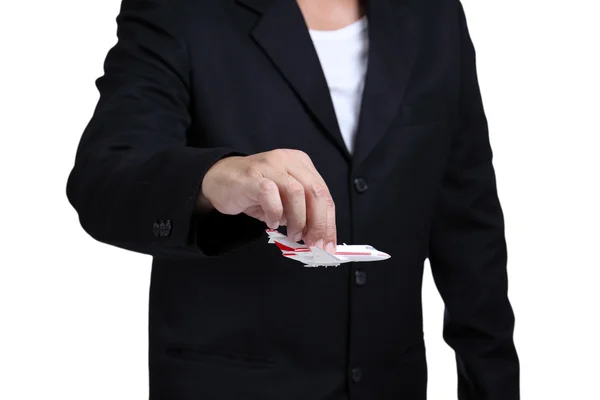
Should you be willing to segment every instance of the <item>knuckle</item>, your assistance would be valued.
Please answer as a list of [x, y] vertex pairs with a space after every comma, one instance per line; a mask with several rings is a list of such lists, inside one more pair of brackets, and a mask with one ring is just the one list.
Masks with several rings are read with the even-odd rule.
[[332, 197], [330, 196], [328, 196], [327, 201], [327, 206], [329, 210], [334, 211], [335, 209], [335, 203]]
[[262, 194], [269, 194], [275, 190], [276, 186], [274, 182], [268, 179], [263, 179], [259, 184], [259, 189]]
[[292, 181], [288, 183], [286, 188], [289, 194], [293, 196], [303, 196], [304, 194], [304, 187], [299, 182], [295, 181]]
[[315, 197], [319, 199], [325, 198], [328, 194], [328, 190], [327, 189], [323, 184], [317, 183], [312, 185], [311, 186], [311, 194]]
[[308, 154], [303, 151], [299, 150], [295, 150], [295, 152], [294, 156], [304, 165], [308, 167], [314, 167], [312, 160]]
[[275, 205], [273, 205], [270, 210], [264, 210], [279, 218], [280, 217], [283, 215], [283, 207], [279, 204]]
[[260, 168], [255, 164], [251, 164], [246, 167], [245, 172], [246, 176], [257, 179], [262, 177], [262, 173], [260, 172]]
[[274, 152], [268, 152], [264, 153], [260, 153], [257, 157], [256, 160], [256, 164], [262, 168], [267, 168], [271, 167], [274, 163], [274, 159], [276, 159], [276, 155], [272, 154]]
[[271, 163], [278, 163], [285, 162], [286, 159], [289, 158], [289, 150], [287, 149], [277, 149], [269, 152], [269, 158], [268, 158]]
[[301, 150], [293, 150], [293, 155], [298, 158], [304, 161], [310, 161], [310, 156], [309, 158], [308, 154]]

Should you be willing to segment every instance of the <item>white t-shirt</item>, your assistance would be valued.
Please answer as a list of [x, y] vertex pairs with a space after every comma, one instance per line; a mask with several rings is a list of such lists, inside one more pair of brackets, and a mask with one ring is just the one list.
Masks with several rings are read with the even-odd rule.
[[358, 122], [367, 67], [368, 51], [368, 38], [367, 19], [364, 17], [354, 23], [338, 30], [328, 31], [309, 30], [328, 85], [341, 132], [349, 152], [352, 153]]

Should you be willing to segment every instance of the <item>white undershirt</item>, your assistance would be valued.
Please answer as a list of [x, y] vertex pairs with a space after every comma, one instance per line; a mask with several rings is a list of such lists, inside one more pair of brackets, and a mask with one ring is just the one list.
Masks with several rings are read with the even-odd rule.
[[328, 31], [309, 30], [329, 88], [338, 122], [343, 138], [350, 153], [353, 151], [354, 138], [356, 134], [367, 67], [368, 51], [368, 38], [367, 19], [364, 17], [354, 23], [338, 30]]

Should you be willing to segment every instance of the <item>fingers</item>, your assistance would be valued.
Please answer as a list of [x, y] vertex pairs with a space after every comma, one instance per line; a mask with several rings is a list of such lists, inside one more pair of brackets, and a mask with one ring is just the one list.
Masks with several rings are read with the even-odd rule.
[[[243, 168], [242, 181], [250, 182], [249, 188], [248, 196], [243, 196], [247, 201], [239, 201], [241, 208], [256, 218], [261, 219], [272, 229], [277, 229], [281, 225], [286, 225], [288, 237], [296, 242], [303, 239], [306, 244], [319, 247], [333, 253], [337, 244], [335, 205], [331, 194], [325, 182], [306, 153], [294, 150], [276, 150], [258, 154], [247, 159], [249, 163]], [[254, 206], [260, 206], [262, 213], [256, 210]]]
[[288, 237], [295, 241], [301, 240], [305, 231], [307, 219], [307, 213], [305, 191], [304, 186], [296, 179], [292, 176], [286, 173], [278, 173], [276, 172], [272, 175], [268, 175], [277, 185], [280, 194], [284, 212], [282, 218], [286, 224]]
[[326, 249], [328, 251], [333, 252], [336, 244], [335, 208], [333, 199], [329, 190], [323, 179], [308, 159], [309, 165], [302, 158], [298, 164], [290, 164], [288, 172], [301, 183], [305, 190], [306, 206], [306, 227], [304, 233], [304, 240], [308, 245], [315, 246]]
[[307, 207], [307, 227], [304, 238], [306, 243], [312, 246], [316, 246], [321, 248], [325, 248], [325, 243], [328, 243], [327, 232], [327, 200], [329, 196], [326, 187], [319, 183], [313, 181], [313, 182], [307, 184], [308, 188], [306, 195]]

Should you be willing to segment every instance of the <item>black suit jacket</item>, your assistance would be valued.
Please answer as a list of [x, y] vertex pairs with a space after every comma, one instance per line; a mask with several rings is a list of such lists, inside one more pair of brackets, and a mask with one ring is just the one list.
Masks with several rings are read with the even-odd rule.
[[[444, 338], [457, 354], [460, 400], [518, 400], [519, 365], [512, 338], [514, 318], [507, 296], [506, 252], [502, 211], [498, 200], [487, 126], [476, 75], [475, 56], [461, 5], [457, 0], [370, 0], [365, 3], [369, 20], [370, 50], [365, 90], [354, 154], [350, 155], [344, 146], [323, 74], [299, 8], [294, 0], [124, 0], [118, 19], [118, 42], [106, 57], [105, 74], [96, 82], [101, 98], [82, 138], [66, 192], [86, 232], [101, 242], [154, 256], [150, 300], [150, 393], [152, 399], [295, 400], [357, 399], [380, 400], [420, 400], [426, 397], [427, 372], [422, 327], [421, 290], [424, 260], [429, 257], [436, 284], [446, 305]], [[267, 244], [264, 224], [244, 216], [194, 215], [194, 205], [205, 171], [217, 160], [228, 155], [257, 153], [280, 148], [301, 149], [309, 155], [327, 183], [336, 203], [339, 242], [370, 244], [393, 255], [388, 261], [327, 268], [304, 268], [301, 263], [282, 257], [278, 248]]]

